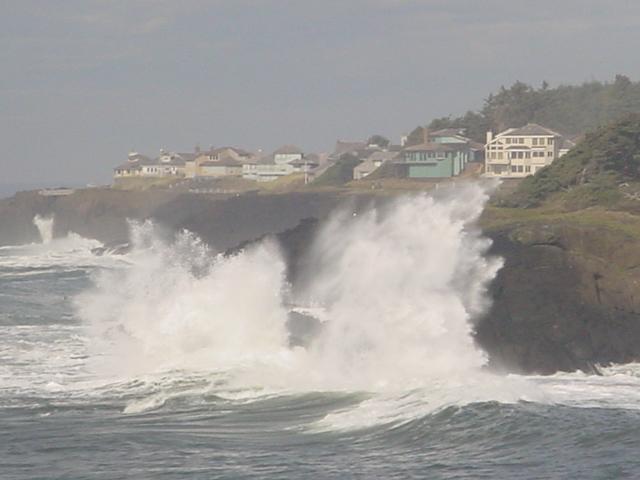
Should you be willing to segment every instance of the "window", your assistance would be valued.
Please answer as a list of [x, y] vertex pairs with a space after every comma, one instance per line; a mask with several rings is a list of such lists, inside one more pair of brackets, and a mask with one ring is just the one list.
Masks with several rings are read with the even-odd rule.
[[553, 145], [553, 137], [547, 139], [547, 144], [549, 145]]
[[524, 138], [520, 138], [519, 140], [519, 144], [523, 144], [525, 143], [525, 139]]
[[511, 141], [512, 139], [508, 137], [507, 139], [506, 137], [506, 144], [511, 144]]
[[519, 159], [523, 159], [524, 157], [524, 152], [518, 152], [518, 157]]
[[503, 158], [503, 152], [498, 152], [498, 159], [502, 160]]
[[529, 159], [531, 157], [531, 153], [529, 152], [525, 152], [525, 158]]
[[550, 157], [554, 154], [553, 153], [552, 151], [548, 151], [547, 154], [548, 157]]
[[518, 168], [518, 172], [521, 173], [523, 172], [523, 166], [519, 165], [521, 166], [516, 167]]
[[511, 168], [511, 172], [513, 173], [517, 173], [517, 168], [516, 166], [512, 166]]
[[532, 140], [532, 144], [533, 146], [537, 146], [538, 144], [538, 138], [536, 137], [535, 136]]

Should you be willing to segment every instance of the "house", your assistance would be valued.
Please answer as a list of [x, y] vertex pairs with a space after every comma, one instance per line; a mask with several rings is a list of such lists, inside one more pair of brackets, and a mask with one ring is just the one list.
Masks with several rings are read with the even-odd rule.
[[469, 161], [480, 161], [484, 159], [484, 152], [485, 146], [472, 140], [466, 136], [466, 129], [462, 128], [446, 128], [441, 130], [430, 131], [425, 129], [425, 133], [432, 142], [447, 144], [468, 144], [470, 152]]
[[341, 156], [345, 154], [355, 154], [362, 151], [366, 150], [367, 146], [366, 142], [349, 141], [345, 141], [337, 140], [333, 152], [330, 156], [335, 159], [337, 159]]
[[275, 164], [280, 165], [285, 164], [289, 164], [295, 161], [300, 161], [304, 158], [304, 154], [301, 149], [296, 146], [292, 145], [286, 145], [277, 149], [273, 154], [273, 160]]
[[240, 148], [234, 147], [224, 146], [226, 147], [211, 148], [208, 153], [209, 159], [212, 161], [217, 161], [223, 158], [231, 158], [238, 161], [242, 163], [242, 162], [253, 159], [255, 156], [253, 153]]
[[459, 175], [464, 169], [470, 157], [470, 151], [468, 143], [458, 143], [446, 144], [429, 141], [421, 144], [405, 148], [397, 164], [400, 168], [400, 175], [410, 178], [446, 178]]
[[222, 147], [220, 148], [212, 148], [208, 151], [200, 152], [193, 158], [186, 162], [185, 168], [186, 178], [209, 177], [240, 176], [243, 171], [243, 164], [252, 162], [255, 154], [235, 147]]
[[167, 152], [162, 149], [155, 165], [149, 165], [143, 168], [142, 172], [143, 176], [159, 176], [163, 177], [168, 176], [177, 176], [182, 177], [186, 176], [186, 163], [193, 160], [198, 154], [197, 152], [193, 153], [185, 153]]
[[431, 140], [437, 143], [465, 143], [469, 142], [469, 138], [465, 135], [467, 130], [463, 128], [444, 128], [446, 129], [435, 130], [433, 131], [425, 129], [427, 134]]
[[261, 158], [256, 161], [244, 163], [242, 167], [242, 178], [262, 182], [274, 181], [284, 176], [294, 173], [294, 166], [288, 163], [275, 164], [272, 154], [266, 156]]
[[243, 172], [243, 165], [241, 162], [229, 157], [225, 157], [217, 161], [212, 161], [208, 160], [199, 164], [199, 168], [196, 177], [218, 177], [241, 176]]
[[127, 162], [114, 168], [114, 178], [119, 179], [117, 178], [136, 177], [142, 175], [142, 167], [154, 163], [154, 161], [147, 157], [136, 152], [129, 152]]
[[559, 149], [558, 154], [558, 158], [560, 158], [570, 151], [570, 150], [576, 146], [576, 144], [574, 141], [567, 138], [563, 137]]
[[377, 151], [373, 153], [365, 160], [354, 168], [353, 175], [354, 180], [360, 180], [366, 177], [386, 162], [392, 161], [398, 157], [398, 152]]
[[550, 164], [571, 148], [573, 143], [566, 143], [561, 135], [549, 129], [534, 123], [530, 123], [520, 128], [510, 128], [494, 136], [491, 132], [487, 132], [487, 142], [485, 148], [485, 176], [507, 178], [522, 178], [536, 173], [536, 171]]
[[260, 182], [265, 182], [277, 180], [279, 178], [295, 173], [305, 173], [305, 183], [308, 182], [311, 172], [319, 163], [319, 157], [311, 155], [305, 156], [301, 149], [292, 145], [286, 145], [279, 148], [271, 154], [251, 162], [246, 162], [243, 164], [242, 175], [243, 178]]

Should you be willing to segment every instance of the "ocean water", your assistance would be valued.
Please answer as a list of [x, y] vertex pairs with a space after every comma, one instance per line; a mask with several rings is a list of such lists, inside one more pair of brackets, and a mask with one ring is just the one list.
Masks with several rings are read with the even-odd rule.
[[[502, 264], [500, 259], [487, 257], [488, 242], [472, 227], [487, 196], [481, 187], [471, 187], [450, 198], [412, 197], [363, 215], [337, 214], [315, 241], [307, 272], [296, 286], [287, 285], [278, 246], [267, 241], [226, 259], [186, 231], [170, 242], [156, 237], [153, 224], [131, 225], [133, 248], [127, 255], [95, 255], [90, 251], [100, 243], [77, 236], [51, 239], [52, 219], [34, 218], [43, 238], [40, 244], [0, 248], [0, 479], [259, 478], [599, 479], [640, 478], [640, 364], [604, 368], [602, 377], [573, 372], [546, 377], [495, 374], [485, 370], [486, 355], [474, 346], [469, 332], [489, 303], [485, 290]], [[319, 326], [302, 346], [292, 344], [290, 309], [314, 311]]]

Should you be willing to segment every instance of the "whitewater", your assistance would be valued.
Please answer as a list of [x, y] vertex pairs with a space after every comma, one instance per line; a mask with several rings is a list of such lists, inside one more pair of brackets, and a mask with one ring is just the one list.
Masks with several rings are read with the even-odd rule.
[[[413, 195], [356, 213], [345, 208], [326, 221], [311, 246], [305, 269], [292, 286], [278, 243], [269, 238], [226, 256], [185, 230], [168, 239], [152, 222], [131, 224], [131, 251], [125, 255], [95, 253], [101, 243], [74, 235], [54, 239], [54, 218], [34, 218], [42, 240], [35, 245], [0, 247], [0, 479], [73, 478], [640, 478], [640, 364], [606, 367], [600, 377], [576, 372], [543, 377], [497, 374], [487, 369], [487, 355], [473, 343], [473, 327], [490, 306], [488, 288], [503, 262], [488, 254], [490, 243], [475, 225], [488, 197], [486, 186], [472, 185], [439, 196]], [[307, 329], [303, 341], [294, 341], [295, 321]], [[307, 313], [302, 320], [291, 311]]]

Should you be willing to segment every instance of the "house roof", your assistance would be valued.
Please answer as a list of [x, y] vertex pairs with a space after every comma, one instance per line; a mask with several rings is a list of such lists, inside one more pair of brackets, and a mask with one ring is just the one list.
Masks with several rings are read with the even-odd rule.
[[464, 137], [466, 129], [462, 128], [445, 128], [439, 130], [433, 131], [429, 131], [429, 136], [434, 137], [457, 136]]
[[298, 147], [294, 145], [284, 145], [274, 151], [274, 155], [283, 154], [281, 155], [294, 154], [303, 154], [303, 151]]
[[465, 144], [453, 144], [431, 143], [424, 143], [418, 145], [412, 146], [405, 149], [405, 151], [413, 152], [414, 151], [427, 151], [442, 152], [455, 151], [469, 147]]
[[157, 163], [161, 165], [182, 166], [184, 166], [186, 163], [185, 159], [177, 155], [172, 157], [170, 161], [166, 162], [159, 160], [153, 163]]
[[214, 148], [207, 152], [202, 152], [202, 153], [215, 155], [225, 151], [226, 150], [231, 150], [233, 151], [240, 156], [249, 157], [254, 155], [250, 152], [240, 148], [229, 146], [224, 146], [222, 147]]
[[374, 171], [377, 167], [373, 159], [369, 158], [355, 167], [354, 170], [360, 172]]
[[223, 157], [222, 159], [215, 161], [206, 161], [201, 163], [200, 166], [211, 167], [219, 166], [224, 167], [238, 167], [242, 166], [242, 163], [230, 157]]
[[128, 155], [128, 161], [130, 162], [145, 161], [149, 161], [152, 160], [148, 157], [144, 155], [140, 154], [136, 152], [133, 152]]
[[568, 138], [562, 137], [562, 140], [560, 145], [560, 149], [565, 149], [567, 150], [572, 148], [575, 147], [576, 143]]
[[521, 136], [525, 135], [529, 136], [533, 135], [544, 136], [560, 136], [559, 134], [547, 128], [534, 123], [530, 123], [520, 128], [512, 128], [505, 131], [499, 134], [499, 136]]
[[149, 165], [154, 165], [159, 163], [158, 160], [154, 160], [146, 156], [139, 154], [129, 155], [129, 160], [126, 162], [114, 168], [120, 170], [133, 170], [140, 169], [144, 166]]
[[186, 152], [184, 153], [180, 152], [182, 153], [177, 153], [176, 155], [182, 158], [185, 162], [189, 161], [193, 161], [194, 159], [200, 155], [200, 152]]
[[360, 150], [367, 148], [366, 142], [353, 142], [337, 140], [333, 154], [337, 156], [342, 154]]
[[367, 160], [384, 162], [385, 161], [392, 160], [398, 156], [398, 152], [394, 151], [393, 152], [387, 151], [376, 151], [371, 154], [367, 159]]
[[127, 162], [125, 163], [115, 167], [114, 170], [140, 170], [142, 166], [140, 163], [136, 162]]

